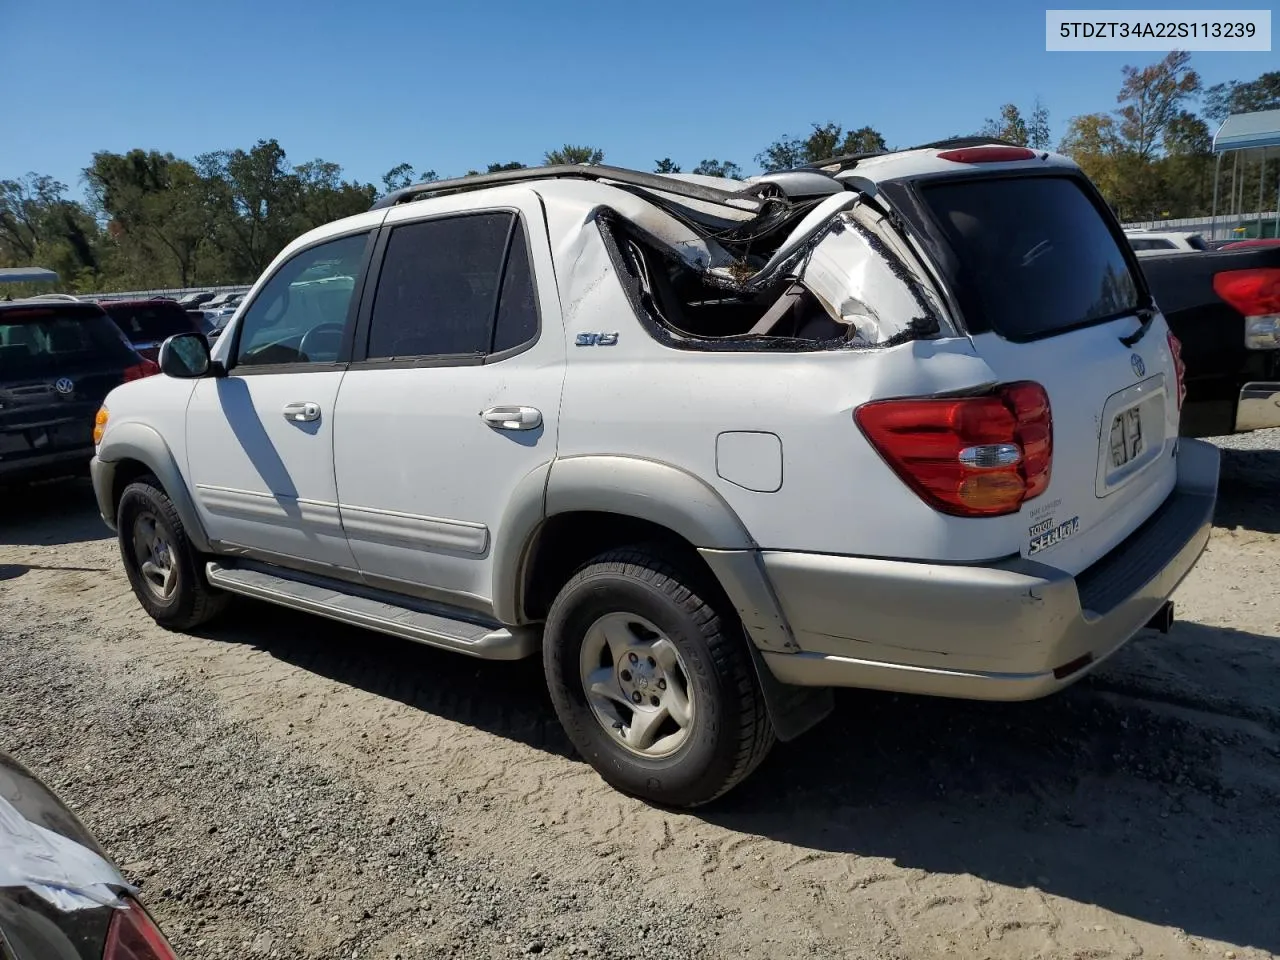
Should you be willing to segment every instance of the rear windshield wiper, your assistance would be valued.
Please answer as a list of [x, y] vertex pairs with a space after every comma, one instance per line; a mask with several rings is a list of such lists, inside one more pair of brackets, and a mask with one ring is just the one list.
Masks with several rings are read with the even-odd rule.
[[1125, 347], [1131, 348], [1145, 336], [1155, 317], [1157, 311], [1153, 303], [1137, 309], [1136, 314], [1140, 321], [1140, 326], [1134, 333], [1118, 338]]

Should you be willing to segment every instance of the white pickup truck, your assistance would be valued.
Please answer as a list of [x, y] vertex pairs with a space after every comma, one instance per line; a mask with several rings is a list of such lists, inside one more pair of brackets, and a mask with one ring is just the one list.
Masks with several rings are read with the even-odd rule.
[[576, 749], [614, 786], [664, 804], [710, 802], [753, 771], [775, 739], [791, 739], [824, 717], [836, 686], [1003, 700], [1041, 697], [1082, 677], [1146, 625], [1169, 626], [1169, 596], [1205, 547], [1216, 494], [1216, 448], [1177, 437], [1183, 378], [1178, 346], [1152, 302], [1131, 248], [1093, 185], [1064, 157], [996, 144], [952, 142], [739, 181], [660, 176], [593, 165], [520, 170], [411, 187], [290, 243], [258, 281], [212, 353], [200, 335], [173, 337], [161, 351], [162, 375], [113, 391], [98, 417], [94, 488], [141, 606], [162, 626], [192, 630], [240, 594], [483, 658], [542, 656], [554, 706]]

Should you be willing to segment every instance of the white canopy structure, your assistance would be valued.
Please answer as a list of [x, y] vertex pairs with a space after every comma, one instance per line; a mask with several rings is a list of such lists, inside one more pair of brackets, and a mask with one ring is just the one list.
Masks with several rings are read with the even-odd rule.
[[[1238, 176], [1241, 156], [1247, 161], [1256, 159], [1259, 165], [1258, 222], [1259, 236], [1263, 233], [1262, 211], [1266, 206], [1264, 199], [1268, 159], [1280, 156], [1280, 109], [1271, 110], [1231, 115], [1223, 123], [1213, 138], [1213, 151], [1216, 155], [1213, 209], [1213, 237], [1217, 239], [1219, 187], [1222, 158], [1228, 153], [1233, 154], [1235, 162], [1228, 216], [1243, 217], [1245, 189], [1244, 177]], [[1280, 204], [1276, 206], [1276, 235], [1280, 237]], [[1280, 191], [1280, 178], [1276, 187]]]

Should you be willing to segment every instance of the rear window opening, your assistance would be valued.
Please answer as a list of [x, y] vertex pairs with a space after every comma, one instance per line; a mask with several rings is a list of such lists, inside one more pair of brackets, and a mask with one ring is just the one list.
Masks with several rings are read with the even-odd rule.
[[99, 359], [115, 359], [125, 364], [134, 358], [133, 352], [107, 317], [97, 310], [41, 309], [0, 311], [0, 376], [45, 374]]
[[911, 259], [905, 244], [885, 237], [886, 224], [874, 211], [856, 208], [835, 216], [780, 267], [763, 276], [764, 259], [785, 247], [785, 236], [736, 259], [732, 268], [705, 269], [682, 258], [620, 216], [602, 217], [600, 226], [635, 307], [653, 335], [668, 345], [686, 349], [777, 350], [797, 351], [884, 347], [941, 333], [941, 311], [921, 269], [907, 266]]
[[1062, 176], [1023, 176], [923, 182], [919, 192], [952, 253], [947, 271], [971, 333], [993, 330], [1010, 341], [1028, 341], [1129, 315], [1145, 306], [1141, 285], [1130, 269], [1129, 261], [1103, 212], [1075, 178]]

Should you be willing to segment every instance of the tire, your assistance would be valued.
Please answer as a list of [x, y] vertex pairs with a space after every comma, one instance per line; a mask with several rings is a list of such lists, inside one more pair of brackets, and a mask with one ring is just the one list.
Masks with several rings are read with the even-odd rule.
[[710, 802], [734, 787], [758, 767], [775, 740], [742, 626], [713, 583], [675, 553], [660, 546], [639, 546], [604, 552], [571, 576], [550, 607], [542, 649], [548, 686], [559, 719], [575, 749], [609, 784], [624, 792], [664, 806], [691, 807]]
[[[118, 540], [125, 570], [136, 597], [149, 615], [161, 626], [171, 630], [188, 631], [205, 624], [221, 613], [229, 601], [229, 595], [211, 587], [204, 575], [202, 559], [192, 546], [175, 506], [154, 477], [143, 477], [127, 486], [117, 505]], [[153, 545], [160, 544], [160, 549], [148, 550], [145, 542], [154, 535]]]

